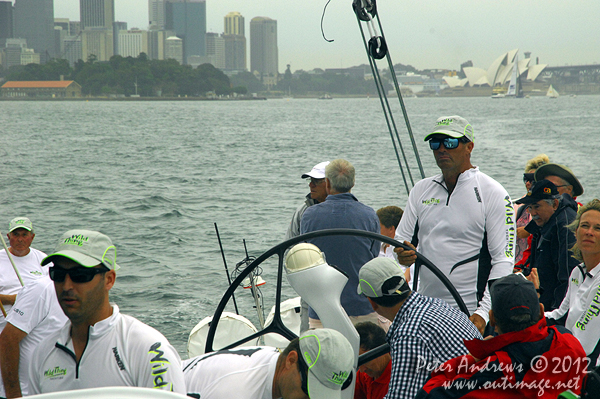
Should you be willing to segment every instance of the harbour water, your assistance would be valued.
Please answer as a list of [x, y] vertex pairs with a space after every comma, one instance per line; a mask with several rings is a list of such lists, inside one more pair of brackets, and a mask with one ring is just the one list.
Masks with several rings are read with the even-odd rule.
[[[112, 238], [117, 247], [120, 270], [111, 298], [126, 312], [162, 331], [184, 357], [189, 330], [201, 319], [212, 314], [228, 284], [214, 228], [217, 222], [230, 269], [244, 257], [243, 238], [251, 255], [257, 256], [282, 240], [292, 214], [308, 191], [307, 182], [299, 177], [318, 162], [341, 157], [352, 161], [357, 171], [354, 195], [375, 209], [389, 205], [405, 206], [407, 196], [378, 98], [320, 100], [308, 99], [226, 102], [0, 102], [0, 144], [1, 181], [0, 230], [5, 235], [9, 220], [17, 215], [31, 218], [37, 231], [33, 246], [49, 254], [62, 233], [73, 228], [98, 229]], [[404, 100], [427, 177], [438, 172], [430, 150], [422, 140], [439, 116], [457, 114], [467, 117], [475, 129], [475, 146], [472, 162], [505, 186], [513, 199], [523, 195], [522, 171], [526, 161], [537, 154], [546, 152], [552, 161], [570, 166], [586, 189], [578, 201], [585, 202], [600, 195], [598, 149], [600, 110], [599, 97], [572, 97], [493, 100], [489, 98], [413, 98]], [[277, 264], [275, 260], [263, 264], [264, 292], [266, 311], [273, 305], [274, 272]], [[236, 298], [241, 311], [257, 323], [249, 292], [240, 292]], [[411, 151], [400, 111], [396, 118], [407, 153]], [[296, 296], [288, 286], [284, 297]], [[414, 167], [412, 173], [416, 181], [419, 173]]]

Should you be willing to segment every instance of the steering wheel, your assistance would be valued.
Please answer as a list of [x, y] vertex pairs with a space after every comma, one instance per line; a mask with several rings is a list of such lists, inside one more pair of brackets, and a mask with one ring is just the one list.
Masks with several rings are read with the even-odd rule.
[[[297, 335], [287, 328], [281, 319], [280, 310], [282, 283], [284, 271], [284, 256], [287, 249], [295, 244], [307, 241], [314, 238], [328, 236], [357, 236], [369, 238], [397, 247], [401, 247], [407, 250], [413, 250], [412, 248], [391, 238], [375, 233], [362, 230], [346, 229], [326, 229], [304, 234], [285, 241], [273, 247], [252, 261], [233, 281], [226, 291], [218, 305], [211, 322], [205, 347], [205, 353], [214, 351], [213, 346], [216, 330], [221, 316], [229, 300], [245, 278], [256, 268], [266, 260], [274, 255], [278, 255], [278, 267], [274, 318], [272, 322], [262, 330], [229, 345], [221, 349], [230, 349], [269, 333], [277, 333], [289, 340], [296, 339]], [[417, 258], [415, 265], [415, 286], [418, 279], [419, 269], [423, 265], [438, 277], [451, 294], [462, 311], [469, 317], [469, 312], [460, 295], [450, 281], [435, 265], [419, 252], [415, 251]], [[389, 351], [389, 345], [385, 344], [359, 356], [359, 365], [377, 357]]]

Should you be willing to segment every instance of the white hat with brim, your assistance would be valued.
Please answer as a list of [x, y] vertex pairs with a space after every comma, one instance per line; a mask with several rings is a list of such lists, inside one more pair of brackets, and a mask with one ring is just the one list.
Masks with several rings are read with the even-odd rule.
[[303, 174], [302, 174], [301, 178], [306, 178], [311, 177], [317, 179], [321, 179], [325, 178], [325, 170], [326, 166], [330, 163], [330, 161], [326, 161], [318, 164], [314, 166], [310, 172]]
[[17, 229], [22, 228], [29, 231], [33, 231], [33, 228], [32, 223], [29, 218], [23, 217], [15, 217], [9, 224], [9, 233]]
[[346, 381], [353, 373], [354, 359], [354, 351], [350, 343], [342, 334], [335, 330], [324, 328], [307, 331], [300, 336], [299, 343], [302, 358], [308, 366], [308, 391], [310, 399], [337, 399], [342, 397], [342, 387]]
[[101, 264], [111, 270], [117, 270], [120, 268], [116, 261], [116, 249], [111, 240], [105, 235], [96, 231], [82, 230], [70, 230], [63, 234], [54, 252], [43, 259], [41, 263], [42, 266], [54, 261], [58, 257], [65, 257], [85, 267], [94, 267]]

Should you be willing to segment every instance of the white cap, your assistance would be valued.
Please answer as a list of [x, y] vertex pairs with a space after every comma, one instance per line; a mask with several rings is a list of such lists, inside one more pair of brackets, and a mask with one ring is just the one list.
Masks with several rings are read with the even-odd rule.
[[348, 378], [352, 375], [354, 362], [354, 351], [348, 340], [339, 332], [335, 330], [323, 328], [323, 329], [308, 330], [299, 337], [299, 344], [302, 358], [308, 366], [308, 393], [310, 399], [336, 399], [342, 397], [342, 387]]
[[326, 166], [330, 163], [330, 161], [326, 161], [318, 164], [313, 167], [311, 171], [302, 175], [301, 178], [306, 178], [310, 177], [318, 179], [322, 179], [325, 178], [325, 170]]
[[[401, 288], [405, 281], [404, 277], [404, 273], [400, 266], [391, 258], [383, 257], [377, 257], [363, 265], [359, 271], [359, 284], [357, 288], [357, 293], [374, 298], [391, 295], [400, 295], [405, 294], [408, 290], [402, 291]], [[382, 290], [383, 285], [390, 279], [396, 277], [398, 281], [396, 285], [386, 292]]]
[[29, 218], [23, 217], [17, 217], [10, 221], [9, 226], [9, 233], [16, 229], [21, 228], [22, 228], [29, 231], [33, 231], [32, 223]]
[[43, 266], [53, 261], [53, 258], [60, 256], [65, 257], [74, 261], [85, 267], [94, 267], [101, 263], [110, 270], [117, 270], [120, 268], [116, 263], [116, 249], [109, 237], [99, 232], [86, 230], [70, 230], [63, 234], [53, 254], [49, 255], [42, 260], [41, 265]]

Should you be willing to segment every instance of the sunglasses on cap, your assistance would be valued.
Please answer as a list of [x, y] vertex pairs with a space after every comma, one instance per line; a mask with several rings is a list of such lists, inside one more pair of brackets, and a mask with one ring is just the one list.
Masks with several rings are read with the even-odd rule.
[[67, 274], [68, 274], [70, 278], [73, 283], [85, 283], [90, 282], [94, 278], [96, 274], [106, 273], [109, 270], [105, 267], [99, 268], [95, 268], [77, 267], [70, 269], [66, 269], [56, 266], [54, 266], [49, 269], [49, 275], [51, 280], [59, 283], [64, 282]]
[[534, 177], [535, 173], [524, 173], [523, 176], [523, 181], [524, 183], [531, 182], [533, 183], [535, 181]]
[[466, 143], [470, 141], [464, 137], [458, 138], [453, 138], [449, 137], [441, 138], [434, 138], [429, 141], [429, 145], [431, 150], [438, 150], [442, 143], [446, 149], [453, 149], [457, 148], [460, 142]]

